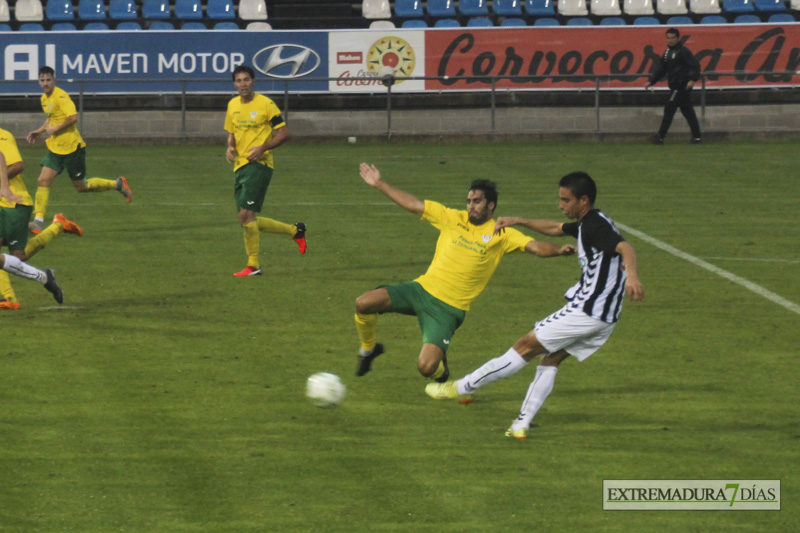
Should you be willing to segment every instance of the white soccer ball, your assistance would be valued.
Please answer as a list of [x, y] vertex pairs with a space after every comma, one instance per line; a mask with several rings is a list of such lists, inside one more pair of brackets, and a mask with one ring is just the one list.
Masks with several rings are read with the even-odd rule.
[[339, 405], [344, 399], [346, 395], [346, 387], [338, 376], [331, 373], [324, 372], [320, 372], [309, 377], [306, 384], [306, 395], [314, 405], [325, 408]]

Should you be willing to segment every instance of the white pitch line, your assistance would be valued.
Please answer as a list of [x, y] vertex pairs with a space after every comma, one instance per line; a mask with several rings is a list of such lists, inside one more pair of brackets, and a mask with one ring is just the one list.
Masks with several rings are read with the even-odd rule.
[[797, 314], [800, 314], [800, 306], [746, 279], [729, 272], [683, 251], [679, 250], [668, 244], [635, 229], [615, 221], [615, 224], [628, 233], [633, 235], [656, 247], [661, 249], [669, 253], [674, 256], [678, 257], [742, 286], [759, 295]]
[[779, 263], [800, 264], [800, 260], [779, 259], [773, 258], [744, 258], [722, 257], [708, 257], [707, 259], [713, 260], [730, 261], [757, 262], [774, 262]]

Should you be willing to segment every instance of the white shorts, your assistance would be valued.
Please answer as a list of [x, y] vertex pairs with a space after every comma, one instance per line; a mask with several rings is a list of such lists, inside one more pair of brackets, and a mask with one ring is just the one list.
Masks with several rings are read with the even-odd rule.
[[541, 345], [551, 354], [562, 349], [582, 362], [600, 348], [607, 340], [615, 327], [615, 323], [607, 323], [589, 316], [579, 309], [572, 307], [566, 306], [535, 324], [534, 331]]

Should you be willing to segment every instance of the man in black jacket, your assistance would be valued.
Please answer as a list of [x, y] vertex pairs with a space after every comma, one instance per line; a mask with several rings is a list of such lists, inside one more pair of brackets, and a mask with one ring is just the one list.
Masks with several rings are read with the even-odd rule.
[[690, 50], [681, 44], [679, 29], [671, 28], [666, 31], [667, 49], [645, 87], [647, 90], [666, 75], [670, 92], [670, 96], [665, 106], [662, 122], [658, 132], [648, 138], [651, 143], [661, 145], [671, 125], [675, 112], [679, 108], [689, 124], [692, 135], [691, 143], [698, 144], [702, 142], [700, 126], [691, 101], [691, 91], [700, 74], [700, 67], [699, 63]]

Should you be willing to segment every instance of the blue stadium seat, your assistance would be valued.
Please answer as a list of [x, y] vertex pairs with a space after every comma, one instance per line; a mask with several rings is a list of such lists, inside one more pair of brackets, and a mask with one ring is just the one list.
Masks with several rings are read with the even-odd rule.
[[557, 19], [549, 17], [543, 17], [535, 20], [533, 26], [560, 26], [560, 22]]
[[129, 20], [138, 18], [138, 13], [137, 6], [134, 0], [110, 0], [109, 7], [109, 18], [116, 20]]
[[108, 31], [109, 29], [108, 25], [103, 22], [89, 22], [84, 26], [83, 31]]
[[524, 8], [526, 13], [529, 15], [546, 17], [555, 15], [555, 4], [553, 0], [525, 0]]
[[633, 25], [644, 25], [648, 26], [655, 25], [660, 25], [660, 21], [656, 17], [646, 16], [636, 17], [633, 21]]
[[493, 27], [494, 25], [491, 18], [479, 17], [469, 19], [466, 25], [468, 27]]
[[441, 28], [456, 28], [461, 26], [458, 20], [454, 19], [439, 19], [435, 22], [434, 27]]
[[527, 22], [524, 19], [516, 17], [510, 17], [503, 20], [500, 25], [506, 27], [518, 27], [527, 26]]
[[213, 27], [214, 30], [240, 30], [241, 28], [235, 22], [229, 21], [221, 21], [216, 23]]
[[796, 22], [796, 20], [792, 14], [786, 13], [781, 13], [777, 14], [774, 14], [769, 17], [768, 22], [773, 23], [787, 23]]
[[701, 17], [700, 24], [726, 24], [728, 23], [726, 18], [720, 15], [710, 15]]
[[171, 16], [171, 8], [169, 0], [145, 0], [142, 4], [142, 16], [146, 19], [154, 19], [158, 20], [169, 19]]
[[426, 7], [428, 14], [434, 17], [454, 17], [456, 14], [455, 4], [453, 0], [428, 0]]
[[200, 0], [176, 0], [174, 8], [176, 17], [181, 20], [203, 20], [203, 10]]
[[778, 12], [783, 12], [787, 10], [784, 0], [755, 0], [755, 7], [757, 11], [764, 12], [769, 12], [773, 13]]
[[522, 10], [523, 0], [493, 0], [492, 8], [494, 13], [499, 16], [514, 17], [518, 17], [522, 15]]
[[24, 32], [28, 32], [45, 31], [43, 26], [41, 23], [33, 22], [26, 23], [20, 24], [19, 31]]
[[4, 23], [0, 23], [0, 32], [8, 31], [12, 31], [11, 26], [8, 24]]
[[733, 22], [736, 23], [752, 24], [753, 23], [761, 23], [761, 19], [757, 15], [751, 14], [745, 14], [741, 15], [737, 15]]
[[401, 28], [426, 28], [428, 27], [427, 23], [423, 20], [419, 19], [410, 19], [403, 21]]
[[138, 22], [132, 21], [124, 21], [116, 24], [115, 30], [128, 31], [138, 31], [143, 30], [141, 26]]
[[666, 21], [666, 25], [672, 26], [689, 25], [695, 24], [694, 22], [690, 17], [686, 16], [671, 16]]
[[424, 16], [424, 12], [422, 2], [421, 0], [395, 0], [394, 7], [396, 16], [406, 19], [411, 18], [420, 18]]
[[755, 8], [752, 0], [724, 0], [723, 5], [723, 11], [729, 13], [751, 13], [755, 11]]
[[489, 10], [485, 0], [459, 0], [458, 5], [459, 13], [466, 16], [489, 16]]
[[600, 20], [599, 25], [626, 25], [625, 19], [618, 17], [611, 16], [609, 17], [604, 17]]
[[46, 17], [48, 20], [59, 21], [69, 21], [74, 20], [75, 16], [71, 0], [47, 0], [45, 11]]
[[183, 23], [180, 29], [183, 30], [206, 30], [207, 28], [204, 23], [197, 21], [189, 21]]
[[171, 22], [162, 20], [156, 20], [148, 25], [148, 30], [154, 30], [171, 31], [175, 29], [174, 25]]
[[50, 29], [50, 31], [77, 31], [76, 27], [73, 23], [69, 22], [59, 22], [54, 24]]
[[206, 13], [207, 17], [213, 20], [234, 20], [236, 17], [235, 8], [232, 0], [208, 0], [206, 8]]
[[592, 26], [593, 24], [589, 18], [585, 17], [572, 17], [567, 20], [566, 26]]
[[97, 20], [105, 20], [107, 16], [104, 0], [80, 0], [78, 7], [78, 18], [82, 20], [96, 21]]

